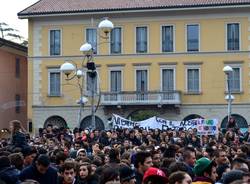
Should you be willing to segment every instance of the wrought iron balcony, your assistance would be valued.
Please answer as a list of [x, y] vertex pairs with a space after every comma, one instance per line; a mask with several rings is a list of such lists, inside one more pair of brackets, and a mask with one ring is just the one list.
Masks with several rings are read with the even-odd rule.
[[101, 95], [101, 104], [104, 105], [159, 105], [170, 104], [174, 105], [177, 104], [181, 104], [181, 96], [180, 91], [166, 91], [162, 92], [156, 91], [138, 92], [134, 91], [123, 91], [121, 92], [102, 92]]

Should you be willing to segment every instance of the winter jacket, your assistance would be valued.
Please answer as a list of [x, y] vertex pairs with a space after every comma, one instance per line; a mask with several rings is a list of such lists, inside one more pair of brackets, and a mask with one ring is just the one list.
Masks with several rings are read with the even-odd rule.
[[28, 146], [27, 139], [26, 141], [26, 136], [25, 134], [21, 132], [19, 132], [15, 133], [12, 137], [12, 144], [14, 147], [18, 147], [23, 148]]
[[5, 167], [0, 170], [0, 179], [8, 184], [18, 184], [20, 183], [19, 178], [19, 172], [15, 167], [9, 166], [11, 167]]
[[58, 178], [56, 169], [50, 166], [49, 167], [46, 173], [44, 174], [39, 173], [37, 169], [35, 164], [33, 164], [27, 167], [21, 172], [19, 177], [21, 181], [23, 181], [27, 179], [32, 179], [37, 181], [41, 184], [57, 184], [57, 180]]

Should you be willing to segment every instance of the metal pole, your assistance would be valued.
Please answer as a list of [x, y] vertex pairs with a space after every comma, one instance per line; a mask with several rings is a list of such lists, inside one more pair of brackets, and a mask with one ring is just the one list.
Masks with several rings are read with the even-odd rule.
[[[82, 112], [82, 104], [80, 100], [80, 105], [78, 118], [78, 122], [79, 128], [81, 126], [81, 122]], [[82, 99], [82, 96], [81, 97]]]
[[[80, 94], [80, 98], [79, 102], [80, 102], [79, 114], [78, 119], [78, 124], [80, 128], [81, 126], [82, 113], [83, 105], [83, 101], [82, 103], [83, 95], [83, 87], [84, 83], [83, 76], [81, 77], [82, 83], [82, 84], [79, 83]], [[83, 69], [82, 70], [83, 72]]]
[[91, 125], [94, 130], [95, 128], [95, 111], [94, 100], [95, 86], [95, 77], [97, 76], [94, 76], [90, 79], [92, 79], [91, 88]]
[[231, 94], [231, 90], [230, 86], [231, 88], [230, 83], [229, 74], [227, 74], [227, 78], [228, 88], [228, 96], [229, 94], [228, 99], [228, 123], [231, 115], [231, 101], [232, 103]]

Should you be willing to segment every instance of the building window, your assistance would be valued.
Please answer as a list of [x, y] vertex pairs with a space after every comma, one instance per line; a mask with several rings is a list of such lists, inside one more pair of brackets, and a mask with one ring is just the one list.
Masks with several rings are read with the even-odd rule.
[[174, 89], [174, 69], [170, 69], [170, 68], [168, 69], [162, 69], [162, 91], [173, 91]]
[[15, 66], [15, 70], [16, 78], [19, 78], [20, 76], [20, 58], [16, 58]]
[[61, 96], [61, 74], [59, 69], [49, 69], [49, 79], [48, 82], [49, 80], [48, 88], [49, 86], [48, 92], [49, 96]]
[[187, 51], [199, 51], [199, 25], [197, 24], [193, 24], [195, 25], [187, 25]]
[[120, 92], [121, 90], [121, 71], [111, 71], [110, 74], [110, 88], [111, 92]]
[[231, 24], [227, 24], [227, 50], [239, 50], [240, 48], [240, 42], [239, 44], [240, 39], [238, 38], [240, 38], [239, 27], [239, 23], [229, 23]]
[[229, 74], [229, 80], [231, 92], [234, 93], [241, 92], [241, 68], [239, 67], [232, 67], [233, 71], [233, 72]]
[[146, 53], [147, 51], [147, 27], [136, 27], [136, 53]]
[[118, 100], [118, 98], [119, 94], [117, 93], [121, 92], [122, 88], [121, 90], [121, 82], [122, 84], [121, 77], [121, 71], [117, 71], [119, 70], [115, 71], [110, 71], [110, 90], [112, 93], [110, 97], [111, 100]]
[[61, 30], [50, 30], [50, 55], [61, 55]]
[[162, 52], [173, 52], [174, 37], [173, 32], [173, 26], [162, 26]]
[[190, 93], [199, 93], [200, 91], [200, 69], [198, 68], [188, 68], [187, 71], [187, 92]]
[[147, 93], [148, 89], [148, 71], [146, 70], [136, 70], [136, 86], [137, 96], [137, 100], [146, 100], [148, 95]]
[[97, 78], [98, 80], [97, 72], [95, 71], [93, 72], [89, 71], [87, 72], [86, 85], [86, 94], [87, 96], [91, 96], [93, 94], [91, 93], [96, 94], [98, 93], [98, 82]]
[[21, 101], [20, 95], [18, 94], [16, 94], [15, 98], [15, 102], [16, 106], [15, 107], [15, 111], [16, 113], [20, 113]]
[[111, 32], [111, 43], [110, 41], [111, 54], [120, 54], [121, 52], [121, 28], [114, 28]]
[[86, 29], [86, 42], [90, 44], [91, 44], [91, 45], [93, 49], [93, 53], [96, 54], [97, 54], [97, 29], [93, 28], [90, 28]]

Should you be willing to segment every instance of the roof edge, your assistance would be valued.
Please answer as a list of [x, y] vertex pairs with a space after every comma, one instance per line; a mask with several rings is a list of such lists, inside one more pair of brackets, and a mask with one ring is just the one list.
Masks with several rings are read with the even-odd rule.
[[37, 2], [32, 4], [26, 8], [21, 11], [17, 13], [17, 17], [18, 15], [18, 14], [23, 12], [27, 10], [29, 8], [33, 6], [43, 0], [40, 0], [38, 1]]
[[245, 2], [241, 3], [236, 3], [230, 4], [226, 3], [222, 4], [218, 4], [200, 5], [189, 5], [169, 6], [149, 7], [145, 7], [127, 8], [123, 8], [103, 9], [98, 9], [84, 10], [64, 11], [57, 12], [53, 11], [49, 12], [41, 12], [25, 13], [21, 13], [27, 9], [27, 8], [17, 14], [20, 19], [24, 19], [29, 17], [38, 16], [54, 15], [71, 14], [79, 14], [98, 13], [108, 12], [110, 13], [129, 12], [145, 11], [153, 11], [158, 10], [160, 11], [165, 10], [174, 11], [183, 10], [187, 10], [198, 9], [196, 10], [203, 9], [222, 8], [236, 8], [249, 7], [245, 5], [249, 5], [250, 7], [250, 2]]
[[27, 47], [22, 45], [8, 40], [1, 38], [0, 39], [0, 48], [4, 46], [7, 46], [20, 51], [24, 52], [28, 52], [28, 48]]

